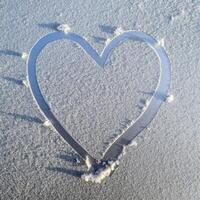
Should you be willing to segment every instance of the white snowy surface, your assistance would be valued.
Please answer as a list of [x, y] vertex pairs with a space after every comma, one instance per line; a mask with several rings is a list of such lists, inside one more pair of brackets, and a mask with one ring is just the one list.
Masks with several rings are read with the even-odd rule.
[[84, 181], [88, 182], [97, 183], [102, 183], [103, 180], [111, 175], [112, 172], [116, 169], [119, 164], [119, 161], [114, 161], [116, 162], [110, 162], [106, 165], [104, 167], [100, 168], [95, 172], [91, 172], [87, 173], [89, 172], [84, 173], [81, 177]]
[[167, 94], [166, 101], [166, 102], [170, 103], [174, 101], [174, 95], [173, 94], [169, 94], [168, 96]]
[[43, 124], [43, 126], [48, 128], [52, 126], [51, 122], [48, 120], [46, 120]]
[[114, 32], [114, 33], [116, 36], [122, 34], [124, 32], [123, 28], [119, 26], [120, 27], [117, 27], [115, 31]]
[[107, 38], [105, 43], [106, 47], [111, 41], [111, 39], [109, 38]]
[[[0, 144], [0, 199], [44, 199], [109, 199], [164, 200], [200, 200], [200, 194], [200, 102], [199, 98], [200, 90], [199, 84], [200, 76], [199, 64], [200, 46], [200, 2], [196, 0], [175, 1], [139, 0], [84, 1], [54, 0], [50, 1], [0, 0], [0, 7]], [[44, 120], [31, 96], [29, 89], [23, 86], [21, 80], [26, 79], [26, 68], [25, 63], [21, 58], [21, 52], [28, 51], [40, 37], [55, 30], [59, 24], [69, 23], [71, 31], [86, 37], [93, 47], [100, 53], [104, 47], [106, 38], [113, 38], [116, 28], [120, 26], [125, 30], [138, 30], [146, 32], [159, 40], [164, 38], [164, 45], [172, 64], [172, 86], [170, 91], [175, 97], [175, 101], [170, 104], [164, 103], [149, 127], [141, 133], [137, 139], [138, 144], [136, 148], [127, 147], [125, 156], [121, 159], [119, 167], [112, 176], [100, 184], [87, 183], [76, 176], [75, 170], [88, 170], [83, 166], [74, 166], [76, 156], [70, 148], [55, 131], [43, 126]], [[109, 138], [118, 133], [126, 119], [135, 120], [142, 111], [142, 104], [148, 100], [157, 83], [159, 72], [158, 60], [150, 48], [142, 43], [130, 41], [123, 44], [114, 50], [105, 69], [101, 68], [76, 45], [68, 41], [58, 41], [47, 46], [40, 55], [37, 64], [38, 79], [43, 93], [59, 120], [76, 139], [94, 155], [99, 158], [106, 147], [105, 142], [111, 142]]]
[[26, 52], [22, 52], [21, 57], [22, 59], [26, 61], [28, 57], [28, 54]]
[[70, 32], [71, 29], [68, 24], [60, 24], [62, 25], [58, 25], [57, 28], [58, 31], [62, 31], [66, 33]]

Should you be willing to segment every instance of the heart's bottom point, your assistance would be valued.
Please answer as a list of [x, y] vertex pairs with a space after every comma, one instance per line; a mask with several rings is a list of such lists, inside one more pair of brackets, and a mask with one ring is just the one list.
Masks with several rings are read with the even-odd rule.
[[118, 160], [116, 161], [108, 161], [106, 162], [104, 161], [91, 167], [91, 170], [89, 172], [85, 173], [80, 177], [87, 182], [97, 183], [101, 183], [105, 178], [111, 176], [111, 175], [118, 166], [119, 165], [119, 161]]

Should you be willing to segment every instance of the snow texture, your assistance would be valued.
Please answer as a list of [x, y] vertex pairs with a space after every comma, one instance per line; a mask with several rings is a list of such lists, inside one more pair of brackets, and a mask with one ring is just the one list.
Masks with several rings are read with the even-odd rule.
[[88, 156], [86, 156], [86, 158], [85, 163], [88, 169], [89, 170], [92, 166], [92, 164]]
[[44, 126], [48, 128], [52, 126], [51, 122], [48, 120], [46, 120], [43, 124]]
[[129, 146], [133, 146], [137, 147], [138, 144], [137, 143], [134, 139], [129, 145]]
[[71, 29], [68, 24], [62, 24], [58, 26], [57, 29], [58, 31], [62, 31], [62, 32], [66, 33], [70, 32]]
[[149, 100], [145, 100], [142, 110], [145, 111], [147, 108], [150, 102]]
[[110, 161], [105, 167], [106, 168], [99, 168], [94, 174], [93, 172], [87, 173], [82, 175], [81, 178], [87, 182], [97, 183], [101, 183], [105, 178], [110, 176], [111, 174], [116, 168], [119, 164], [119, 162], [118, 161], [112, 162], [114, 161]]
[[106, 47], [111, 41], [111, 39], [109, 38], [108, 37], [105, 43]]
[[[1, 0], [0, 5], [0, 141], [0, 199], [5, 200], [40, 200], [50, 200], [54, 199], [63, 200], [81, 199], [86, 200], [133, 200], [200, 200], [200, 186], [199, 182], [200, 172], [200, 136], [199, 132], [200, 122], [200, 102], [199, 98], [200, 90], [199, 84], [200, 76], [199, 64], [200, 46], [200, 23], [199, 19], [200, 7], [200, 0], [171, 0], [167, 1], [159, 0], [98, 0], [78, 1], [62, 0], [58, 1], [54, 0], [49, 1]], [[120, 165], [110, 178], [106, 178], [101, 184], [90, 184], [82, 180], [76, 170], [85, 172], [85, 165], [73, 166], [75, 156], [73, 151], [54, 130], [45, 127], [41, 124], [45, 120], [40, 113], [31, 95], [30, 91], [21, 85], [21, 80], [26, 78], [26, 65], [20, 56], [23, 51], [28, 53], [36, 42], [43, 36], [57, 30], [57, 25], [65, 23], [69, 24], [72, 32], [88, 38], [87, 40], [100, 54], [104, 47], [106, 38], [113, 38], [115, 29], [120, 26], [127, 30], [134, 30], [146, 32], [158, 40], [164, 38], [166, 51], [172, 65], [172, 82], [170, 92], [176, 98], [171, 104], [163, 103], [157, 115], [149, 125], [150, 131], [144, 129], [136, 139], [139, 144], [137, 148], [126, 148], [127, 153], [120, 161]], [[149, 99], [156, 86], [159, 75], [159, 61], [153, 51], [144, 43], [128, 41], [114, 49], [108, 60], [108, 65], [103, 69], [73, 43], [63, 40], [47, 45], [38, 58], [37, 63], [37, 69], [38, 81], [42, 92], [50, 107], [64, 127], [95, 157], [100, 158], [105, 149], [104, 143], [109, 141], [110, 136], [121, 128], [121, 124], [126, 118], [136, 120], [142, 111], [138, 106], [140, 99]]]
[[28, 54], [25, 52], [24, 51], [21, 55], [21, 58], [26, 61], [28, 57]]
[[117, 36], [123, 33], [124, 31], [122, 27], [118, 27], [114, 32], [115, 35]]
[[22, 80], [22, 84], [26, 87], [29, 88], [29, 85], [28, 80]]
[[166, 46], [165, 45], [165, 41], [163, 37], [162, 39], [158, 40], [158, 45], [162, 47]]
[[166, 102], [170, 103], [174, 101], [174, 95], [170, 94], [171, 95], [167, 95], [166, 100]]

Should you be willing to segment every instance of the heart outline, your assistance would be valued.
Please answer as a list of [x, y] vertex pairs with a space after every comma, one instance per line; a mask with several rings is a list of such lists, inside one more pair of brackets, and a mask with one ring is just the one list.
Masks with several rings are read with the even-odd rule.
[[[85, 160], [89, 158], [91, 164], [95, 165], [99, 162], [94, 158], [72, 137], [63, 127], [51, 111], [40, 90], [39, 85], [37, 80], [36, 69], [36, 62], [37, 58], [41, 51], [46, 45], [50, 43], [61, 39], [65, 39], [70, 40], [79, 44], [87, 54], [94, 59], [99, 66], [104, 67], [109, 56], [114, 48], [127, 40], [131, 40], [140, 41], [147, 43], [154, 51], [159, 59], [160, 63], [160, 74], [158, 83], [155, 91], [149, 102], [147, 108], [140, 115], [136, 120], [132, 126], [122, 134], [117, 137], [111, 145], [105, 151], [101, 161], [117, 160], [124, 147], [130, 143], [152, 120], [155, 116], [158, 110], [167, 94], [168, 90], [170, 86], [171, 78], [171, 65], [168, 57], [163, 47], [161, 47], [155, 39], [151, 36], [145, 33], [138, 31], [127, 31], [113, 38], [109, 44], [105, 47], [100, 55], [94, 49], [85, 39], [78, 35], [74, 33], [55, 32], [48, 34], [43, 37], [34, 45], [29, 54], [27, 62], [27, 74], [29, 85], [32, 95], [36, 102], [40, 110], [47, 120], [49, 120], [54, 128], [75, 151]], [[158, 99], [158, 95], [160, 96]]]

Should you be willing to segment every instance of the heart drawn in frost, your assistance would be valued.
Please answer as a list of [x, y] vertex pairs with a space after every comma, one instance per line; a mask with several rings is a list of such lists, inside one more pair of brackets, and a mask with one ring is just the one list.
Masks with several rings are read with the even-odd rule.
[[[64, 139], [86, 162], [87, 166], [90, 166], [93, 175], [97, 176], [98, 174], [102, 174], [102, 170], [105, 176], [110, 175], [117, 165], [117, 161], [125, 146], [130, 144], [133, 139], [149, 124], [156, 114], [161, 104], [166, 97], [168, 90], [170, 86], [171, 76], [171, 67], [170, 62], [164, 48], [160, 46], [158, 42], [152, 37], [142, 32], [134, 31], [127, 31], [113, 38], [113, 39], [104, 49], [100, 56], [85, 39], [78, 35], [74, 33], [55, 32], [48, 34], [39, 40], [33, 47], [30, 52], [27, 63], [27, 71], [28, 77], [29, 87], [34, 98], [40, 110], [45, 117], [51, 124], [54, 128]], [[36, 61], [38, 56], [41, 51], [47, 44], [60, 39], [65, 39], [70, 40], [79, 44], [83, 48], [85, 52], [95, 60], [98, 65], [104, 67], [109, 56], [112, 51], [112, 49], [119, 45], [125, 41], [130, 39], [147, 43], [154, 51], [158, 57], [160, 61], [160, 76], [158, 82], [157, 87], [146, 108], [131, 126], [124, 132], [115, 139], [113, 143], [109, 145], [100, 161], [96, 160], [66, 131], [56, 117], [55, 117], [47, 103], [43, 97], [38, 84], [36, 73]], [[91, 174], [89, 174], [89, 178], [85, 176], [85, 180], [93, 180], [94, 176], [91, 179]], [[105, 175], [106, 171], [108, 173]]]

